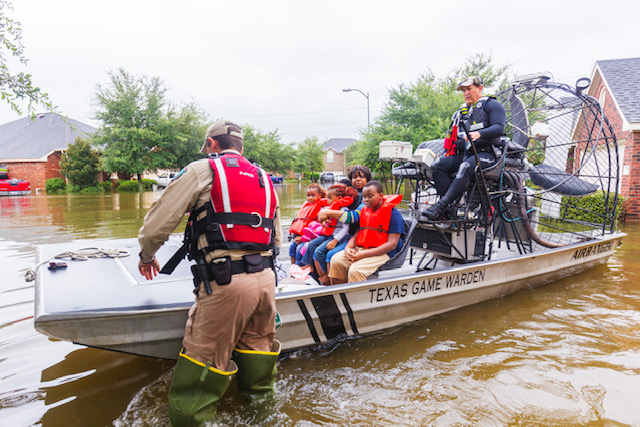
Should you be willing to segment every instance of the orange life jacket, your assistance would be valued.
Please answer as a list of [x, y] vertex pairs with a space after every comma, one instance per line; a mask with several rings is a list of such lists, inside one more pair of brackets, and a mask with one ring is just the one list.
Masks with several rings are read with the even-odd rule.
[[402, 195], [385, 195], [383, 204], [375, 211], [365, 206], [361, 209], [360, 216], [360, 227], [356, 239], [356, 246], [366, 248], [372, 248], [380, 246], [388, 241], [389, 228], [393, 207], [399, 204], [402, 200]]
[[[339, 210], [343, 207], [350, 206], [353, 202], [353, 198], [350, 196], [345, 196], [333, 202], [329, 205], [328, 209], [333, 210]], [[336, 228], [337, 223], [337, 219], [331, 218], [324, 226], [322, 233], [325, 236], [331, 236]]]
[[321, 208], [328, 205], [328, 199], [322, 198], [313, 203], [305, 202], [300, 209], [289, 230], [289, 234], [302, 235], [303, 233], [303, 229], [308, 226], [310, 222], [317, 219], [317, 215]]

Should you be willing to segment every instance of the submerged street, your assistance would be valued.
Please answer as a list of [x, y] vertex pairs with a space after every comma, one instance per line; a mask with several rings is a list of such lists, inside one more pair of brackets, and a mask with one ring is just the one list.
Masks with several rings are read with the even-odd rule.
[[[520, 291], [506, 298], [491, 300], [373, 336], [342, 341], [290, 354], [280, 359], [277, 389], [274, 399], [263, 406], [245, 404], [234, 385], [220, 404], [220, 424], [408, 424], [412, 425], [491, 424], [533, 424], [640, 423], [636, 396], [640, 379], [640, 245], [640, 225], [631, 223], [622, 228], [628, 235], [608, 264], [536, 289]], [[112, 425], [167, 425], [167, 392], [175, 363], [95, 349], [49, 339], [33, 330], [33, 284], [24, 282], [22, 275], [34, 266], [36, 245], [91, 239], [135, 238], [147, 210], [160, 192], [138, 194], [0, 197], [0, 264], [4, 278], [0, 283], [0, 416], [6, 425]], [[304, 184], [288, 183], [277, 186], [285, 224], [290, 222], [305, 198]], [[396, 293], [422, 291], [418, 289], [379, 289], [371, 299], [393, 298]], [[466, 283], [481, 279], [476, 275], [459, 279]], [[91, 292], [91, 277], [86, 277], [86, 292]]]

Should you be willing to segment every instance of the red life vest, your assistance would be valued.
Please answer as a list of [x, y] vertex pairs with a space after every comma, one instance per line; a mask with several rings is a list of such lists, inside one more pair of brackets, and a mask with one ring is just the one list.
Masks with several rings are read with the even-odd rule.
[[[350, 196], [345, 196], [333, 202], [329, 205], [328, 209], [333, 210], [339, 210], [343, 207], [350, 206], [353, 202], [353, 198]], [[324, 226], [322, 233], [325, 236], [331, 236], [336, 228], [337, 223], [337, 219], [331, 218]]]
[[290, 234], [303, 235], [303, 229], [309, 225], [311, 221], [316, 220], [318, 213], [322, 207], [327, 206], [328, 202], [326, 198], [322, 198], [313, 203], [305, 202], [300, 209], [293, 221], [289, 231]]
[[[189, 235], [189, 259], [202, 257], [207, 253], [217, 249], [237, 249], [253, 251], [265, 251], [271, 249], [273, 243], [275, 210], [278, 203], [277, 197], [270, 179], [266, 172], [254, 165], [241, 155], [234, 153], [223, 153], [222, 155], [210, 157], [209, 161], [213, 174], [213, 180], [210, 195], [211, 199], [201, 207], [191, 212], [185, 236]], [[198, 248], [199, 236], [205, 234], [208, 247]], [[206, 215], [201, 214], [206, 211]]]
[[[227, 153], [222, 156], [210, 158], [209, 162], [214, 175], [211, 191], [211, 201], [214, 213], [233, 214], [234, 219], [230, 216], [217, 216], [220, 231], [223, 242], [228, 243], [222, 247], [234, 248], [239, 246], [230, 243], [234, 242], [251, 245], [268, 246], [271, 241], [273, 227], [262, 226], [263, 218], [274, 220], [278, 199], [270, 179], [265, 171], [257, 167], [239, 154]], [[248, 225], [234, 220], [242, 217], [248, 219]]]
[[448, 156], [455, 155], [457, 148], [457, 138], [458, 140], [457, 131], [457, 125], [454, 124], [451, 129], [450, 135], [445, 138], [444, 142], [444, 146], [446, 153], [445, 155]]
[[402, 200], [402, 195], [385, 195], [383, 204], [375, 211], [365, 206], [361, 209], [360, 218], [360, 227], [356, 239], [356, 246], [366, 248], [372, 248], [380, 246], [388, 241], [389, 228], [393, 207], [399, 204]]

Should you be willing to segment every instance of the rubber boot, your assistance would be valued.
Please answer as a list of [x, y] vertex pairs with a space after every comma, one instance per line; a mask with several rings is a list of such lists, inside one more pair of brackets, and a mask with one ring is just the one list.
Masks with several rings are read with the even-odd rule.
[[455, 206], [454, 206], [441, 200], [427, 208], [420, 209], [420, 214], [424, 216], [431, 221], [440, 221], [452, 218], [455, 214]]
[[240, 393], [249, 401], [251, 401], [266, 396], [272, 392], [274, 388], [277, 371], [276, 363], [281, 349], [280, 341], [274, 340], [271, 352], [267, 352], [248, 350], [234, 349], [232, 357], [238, 367], [237, 382]]
[[464, 173], [459, 172], [445, 193], [436, 204], [432, 205], [425, 209], [420, 210], [421, 214], [431, 221], [440, 221], [450, 219], [455, 219], [457, 215], [457, 208], [454, 202], [461, 197], [468, 187], [470, 180], [470, 174], [467, 169]]
[[238, 369], [234, 362], [230, 361], [226, 371], [222, 371], [210, 366], [210, 363], [205, 364], [193, 359], [181, 352], [178, 359], [169, 391], [169, 415], [172, 426], [198, 426], [213, 419], [217, 414], [217, 404], [226, 391]]

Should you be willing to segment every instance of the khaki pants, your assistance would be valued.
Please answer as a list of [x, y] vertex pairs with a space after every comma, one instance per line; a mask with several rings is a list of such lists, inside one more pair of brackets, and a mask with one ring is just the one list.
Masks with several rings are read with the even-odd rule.
[[260, 272], [249, 274], [245, 273], [233, 275], [230, 283], [222, 287], [211, 281], [212, 294], [208, 296], [201, 282], [196, 300], [189, 312], [189, 317], [186, 324], [183, 346], [187, 355], [203, 363], [212, 362], [212, 366], [220, 370], [226, 370], [234, 347], [245, 350], [271, 351], [275, 330], [275, 278], [273, 270], [266, 269]]
[[365, 279], [372, 274], [382, 265], [390, 259], [388, 255], [386, 254], [371, 257], [367, 257], [355, 262], [353, 262], [346, 257], [346, 251], [342, 251], [335, 254], [331, 260], [329, 277], [332, 278], [342, 280], [348, 280], [348, 283], [367, 280]]

